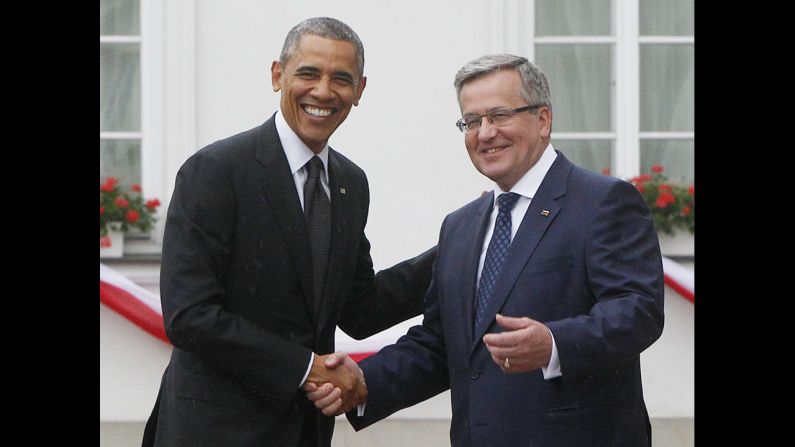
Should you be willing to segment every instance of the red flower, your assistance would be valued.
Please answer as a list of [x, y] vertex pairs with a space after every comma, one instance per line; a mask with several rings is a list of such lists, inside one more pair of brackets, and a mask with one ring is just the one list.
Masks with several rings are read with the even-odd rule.
[[106, 236], [102, 236], [104, 237], [100, 237], [100, 247], [104, 248], [111, 247], [112, 243], [110, 237]]
[[664, 208], [671, 204], [675, 202], [674, 195], [669, 192], [661, 192], [656, 200], [655, 205], [659, 208]]
[[691, 210], [690, 206], [684, 206], [682, 210], [682, 214], [683, 216], [687, 216], [690, 215], [691, 211]]
[[694, 195], [694, 185], [690, 185], [688, 189], [689, 196], [690, 195]]
[[602, 174], [606, 175], [610, 175], [610, 169], [607, 167], [606, 167], [601, 170]]
[[644, 193], [645, 191], [644, 183], [640, 182], [636, 185], [636, 187], [640, 193]]
[[132, 223], [134, 223], [138, 221], [140, 217], [140, 214], [136, 211], [132, 210], [128, 210], [125, 216], [126, 221]]
[[643, 173], [645, 174], [641, 174], [639, 178], [641, 182], [649, 181], [653, 179], [653, 177], [649, 174]]
[[663, 183], [659, 185], [658, 190], [660, 193], [667, 192], [672, 192], [672, 188], [670, 185]]
[[100, 191], [109, 192], [113, 191], [113, 190], [118, 182], [118, 181], [119, 180], [114, 177], [108, 177], [104, 183], [100, 186]]
[[651, 171], [657, 173], [661, 173], [665, 170], [664, 169], [663, 165], [657, 164], [651, 166]]
[[161, 205], [160, 201], [157, 199], [151, 199], [146, 202], [146, 206], [151, 209], [154, 209]]
[[103, 215], [105, 210], [103, 206], [100, 206], [100, 216], [102, 216]]
[[138, 184], [134, 184], [131, 186], [131, 190], [135, 192], [141, 192], [141, 186]]
[[128, 207], [129, 205], [129, 201], [123, 197], [119, 197], [115, 199], [115, 203], [118, 207], [123, 209]]

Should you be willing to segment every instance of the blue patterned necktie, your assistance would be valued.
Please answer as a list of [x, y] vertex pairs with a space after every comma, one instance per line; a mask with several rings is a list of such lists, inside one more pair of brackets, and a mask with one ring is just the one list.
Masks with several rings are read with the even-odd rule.
[[505, 256], [511, 242], [511, 211], [521, 195], [514, 193], [502, 193], [498, 198], [499, 210], [496, 218], [494, 230], [488, 246], [476, 296], [476, 314], [474, 328], [478, 328], [492, 293]]

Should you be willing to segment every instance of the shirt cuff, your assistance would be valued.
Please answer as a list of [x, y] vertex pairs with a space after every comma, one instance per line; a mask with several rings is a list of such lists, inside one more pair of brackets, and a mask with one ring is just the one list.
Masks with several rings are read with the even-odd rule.
[[557, 349], [554, 337], [550, 329], [550, 335], [552, 338], [552, 350], [550, 359], [549, 363], [547, 367], [542, 367], [543, 376], [545, 380], [549, 380], [563, 375], [560, 369], [560, 363]]
[[366, 403], [362, 404], [357, 406], [357, 417], [363, 417], [364, 415], [364, 414]]
[[299, 386], [300, 389], [305, 383], [307, 378], [310, 373], [314, 358], [314, 352], [311, 352], [311, 356], [310, 357], [308, 366]]

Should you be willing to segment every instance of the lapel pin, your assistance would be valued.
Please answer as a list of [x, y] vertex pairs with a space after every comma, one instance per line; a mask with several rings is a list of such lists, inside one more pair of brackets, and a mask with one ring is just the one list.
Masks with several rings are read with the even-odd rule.
[[339, 190], [341, 194], [345, 194], [346, 193], [346, 189], [344, 188], [340, 188], [340, 190]]
[[550, 212], [549, 210], [543, 210], [542, 209], [541, 214], [546, 217], [549, 216]]

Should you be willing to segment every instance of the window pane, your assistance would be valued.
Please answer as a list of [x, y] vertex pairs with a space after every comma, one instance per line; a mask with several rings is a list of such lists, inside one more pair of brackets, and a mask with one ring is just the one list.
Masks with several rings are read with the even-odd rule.
[[664, 167], [664, 173], [668, 178], [689, 183], [693, 181], [695, 177], [694, 166], [694, 140], [650, 140], [643, 139], [641, 142], [641, 172], [646, 173], [651, 173], [651, 166], [656, 164]]
[[100, 131], [141, 131], [140, 68], [139, 44], [100, 44]]
[[611, 0], [536, 0], [535, 31], [537, 36], [588, 35], [588, 36], [597, 35], [604, 36], [613, 34], [611, 28]]
[[612, 165], [612, 157], [614, 142], [611, 140], [556, 140], [553, 133], [552, 146], [557, 150], [563, 153], [570, 161], [579, 166], [596, 172], [603, 173], [606, 169], [608, 173], [613, 172]]
[[668, 0], [664, 1], [654, 0], [641, 0], [639, 4], [639, 14], [640, 18], [639, 31], [641, 35], [667, 36], [694, 35], [694, 0]]
[[100, 35], [140, 35], [140, 29], [139, 24], [140, 20], [140, 12], [139, 1], [135, 0], [100, 0]]
[[612, 45], [606, 44], [573, 45], [569, 44], [538, 44], [536, 48], [536, 62], [547, 75], [550, 86], [553, 108], [553, 131], [613, 131], [612, 116], [613, 81], [612, 76]]
[[694, 131], [694, 45], [671, 45], [645, 44], [640, 46], [640, 89], [641, 93], [640, 104], [641, 112], [640, 127], [641, 131]]
[[100, 140], [100, 180], [110, 176], [116, 177], [119, 181], [122, 188], [128, 188], [134, 183], [141, 184], [141, 163], [140, 140]]

